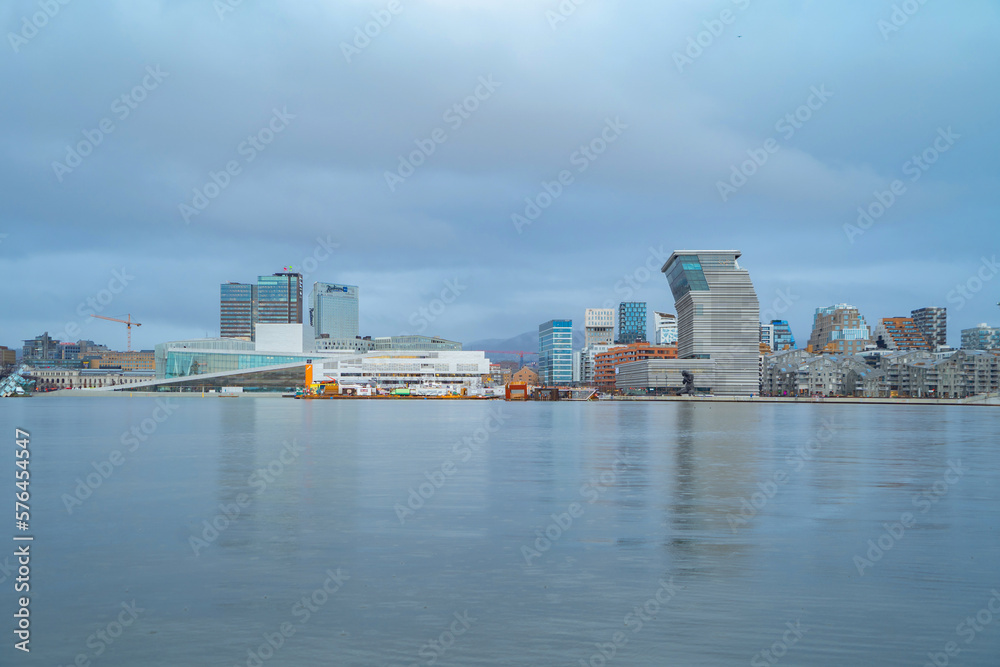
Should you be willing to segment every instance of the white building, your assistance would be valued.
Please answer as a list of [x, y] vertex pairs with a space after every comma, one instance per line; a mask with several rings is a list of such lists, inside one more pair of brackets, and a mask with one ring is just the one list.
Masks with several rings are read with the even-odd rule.
[[373, 352], [365, 354], [324, 354], [313, 359], [313, 381], [335, 380], [342, 385], [375, 384], [388, 388], [424, 384], [437, 384], [454, 387], [481, 387], [482, 376], [490, 374], [490, 364], [483, 351], [425, 351], [402, 350]]
[[597, 344], [611, 344], [614, 338], [615, 312], [614, 308], [587, 308], [585, 312], [585, 337], [584, 348]]
[[654, 311], [654, 344], [672, 346], [677, 345], [678, 339], [678, 335], [677, 320], [675, 314]]

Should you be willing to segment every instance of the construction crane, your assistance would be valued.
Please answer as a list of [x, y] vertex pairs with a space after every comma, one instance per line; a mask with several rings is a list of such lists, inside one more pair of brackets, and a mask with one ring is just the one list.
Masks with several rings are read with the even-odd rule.
[[131, 343], [131, 326], [140, 326], [142, 324], [131, 320], [130, 314], [127, 315], [127, 319], [125, 320], [93, 314], [90, 315], [93, 317], [107, 320], [127, 324], [128, 334], [127, 352], [132, 352]]

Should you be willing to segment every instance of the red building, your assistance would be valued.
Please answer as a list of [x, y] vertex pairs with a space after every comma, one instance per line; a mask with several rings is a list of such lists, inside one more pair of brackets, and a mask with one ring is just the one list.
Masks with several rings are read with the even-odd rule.
[[616, 367], [620, 364], [650, 359], [677, 359], [677, 346], [654, 346], [647, 342], [641, 342], [613, 348], [594, 356], [595, 383], [600, 391], [610, 393], [615, 390], [616, 372]]

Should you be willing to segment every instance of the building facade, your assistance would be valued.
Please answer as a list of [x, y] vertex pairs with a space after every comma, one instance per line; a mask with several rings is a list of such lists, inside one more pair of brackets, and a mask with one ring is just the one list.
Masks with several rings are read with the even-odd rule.
[[593, 345], [608, 345], [613, 343], [615, 323], [615, 311], [611, 308], [588, 308], [585, 312], [585, 336], [584, 347], [589, 347]]
[[844, 354], [856, 354], [862, 352], [869, 346], [873, 345], [870, 329], [856, 307], [846, 304], [838, 304], [824, 308], [820, 308], [815, 311], [813, 327], [807, 350], [817, 353]]
[[917, 326], [912, 318], [904, 317], [882, 318], [876, 329], [874, 335], [875, 344], [879, 348], [893, 350], [931, 350], [931, 346], [924, 334]]
[[941, 348], [947, 347], [947, 309], [942, 307], [925, 307], [911, 312], [911, 317], [928, 342], [931, 350], [935, 351]]
[[961, 335], [961, 348], [964, 350], [993, 350], [1000, 349], [1000, 328], [992, 327], [985, 323], [981, 323], [976, 327], [962, 330]]
[[[741, 251], [736, 250], [715, 250], [711, 251], [675, 251], [662, 268], [675, 299], [678, 327], [678, 360], [712, 360], [714, 364], [712, 392], [719, 395], [751, 395], [759, 391], [760, 321], [759, 302], [748, 271], [740, 266]], [[661, 366], [668, 367], [671, 362], [657, 362]]]
[[0, 366], [16, 365], [16, 351], [5, 346], [0, 346]]
[[312, 287], [312, 304], [310, 313], [317, 338], [324, 336], [331, 338], [352, 339], [359, 335], [359, 287], [350, 285], [315, 282]]
[[563, 386], [571, 384], [573, 375], [572, 366], [572, 320], [551, 320], [539, 326], [539, 375], [544, 386]]
[[254, 329], [257, 319], [257, 285], [229, 282], [220, 285], [220, 337], [250, 341], [254, 340]]
[[789, 324], [786, 320], [772, 320], [771, 323], [773, 331], [773, 345], [770, 347], [775, 351], [782, 351], [796, 348], [796, 343]]
[[276, 273], [269, 276], [258, 276], [256, 289], [257, 295], [257, 322], [273, 324], [303, 324], [303, 285], [301, 273]]
[[626, 345], [618, 345], [610, 347], [607, 351], [596, 354], [594, 358], [594, 383], [599, 390], [610, 393], [616, 389], [618, 367], [628, 363], [656, 359], [677, 359], [677, 348], [673, 346], [654, 346], [647, 342], [639, 342]]
[[678, 338], [677, 320], [675, 314], [654, 311], [654, 343], [659, 346], [676, 346]]
[[620, 344], [629, 344], [639, 342], [647, 342], [647, 319], [645, 302], [621, 302], [618, 309], [618, 337], [616, 342]]

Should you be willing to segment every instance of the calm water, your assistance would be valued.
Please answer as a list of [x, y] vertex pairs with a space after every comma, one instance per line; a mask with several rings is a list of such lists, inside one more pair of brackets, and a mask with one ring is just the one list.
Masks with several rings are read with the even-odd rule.
[[[31, 656], [12, 649], [13, 578], [0, 584], [5, 619], [0, 664], [69, 665], [81, 654], [94, 665], [925, 665], [930, 651], [942, 665], [1000, 665], [1000, 610], [1000, 534], [999, 412], [988, 408], [742, 404], [711, 404], [296, 401], [268, 398], [205, 398], [173, 397], [167, 417], [152, 398], [53, 398], [1, 401], [0, 507], [13, 505], [14, 426], [31, 431], [33, 549]], [[12, 552], [13, 515], [0, 520], [2, 556]]]

